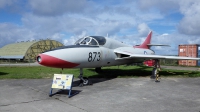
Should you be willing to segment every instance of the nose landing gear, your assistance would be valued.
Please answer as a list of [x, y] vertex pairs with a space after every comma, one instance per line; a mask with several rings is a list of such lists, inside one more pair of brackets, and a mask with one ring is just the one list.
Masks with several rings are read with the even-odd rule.
[[79, 87], [82, 87], [88, 85], [92, 85], [92, 84], [89, 80], [88, 78], [84, 77], [83, 76], [83, 70], [84, 69], [80, 68], [80, 75], [78, 77], [80, 80]]

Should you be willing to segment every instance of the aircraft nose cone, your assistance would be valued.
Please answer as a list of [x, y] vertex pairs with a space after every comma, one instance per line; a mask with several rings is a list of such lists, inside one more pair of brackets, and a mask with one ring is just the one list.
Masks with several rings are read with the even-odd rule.
[[70, 62], [62, 59], [57, 58], [59, 57], [55, 57], [45, 54], [39, 54], [36, 59], [39, 64], [50, 67], [61, 68], [73, 68], [79, 65], [80, 64]]

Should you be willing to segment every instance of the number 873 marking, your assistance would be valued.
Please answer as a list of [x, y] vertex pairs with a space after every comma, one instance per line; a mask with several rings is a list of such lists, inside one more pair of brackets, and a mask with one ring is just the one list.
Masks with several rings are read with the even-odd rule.
[[89, 52], [88, 62], [100, 61], [100, 59], [101, 53], [99, 52]]

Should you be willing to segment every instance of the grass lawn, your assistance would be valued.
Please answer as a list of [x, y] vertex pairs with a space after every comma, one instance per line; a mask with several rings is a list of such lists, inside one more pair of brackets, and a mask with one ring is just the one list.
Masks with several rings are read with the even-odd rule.
[[[67, 69], [61, 70], [61, 69], [45, 67], [41, 66], [29, 66], [25, 67], [15, 66], [9, 66], [5, 67], [0, 67], [0, 79], [33, 79], [48, 78], [52, 78], [53, 76], [53, 74], [60, 74], [61, 72], [64, 74], [74, 74], [75, 77], [78, 77], [79, 73], [79, 69]], [[94, 69], [83, 69], [84, 75], [85, 77], [94, 78], [114, 78], [119, 77], [117, 78], [134, 77], [150, 77], [152, 69], [152, 68], [144, 66], [128, 66], [120, 65], [122, 66], [103, 67], [101, 73], [96, 73]], [[200, 77], [200, 72], [196, 71], [192, 71], [174, 70], [162, 69], [162, 71], [160, 73], [161, 77]]]

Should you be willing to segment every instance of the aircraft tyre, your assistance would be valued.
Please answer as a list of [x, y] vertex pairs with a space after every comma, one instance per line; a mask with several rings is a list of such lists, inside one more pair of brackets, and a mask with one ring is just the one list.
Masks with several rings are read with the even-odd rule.
[[80, 68], [80, 75], [78, 77], [80, 80], [79, 87], [82, 87], [86, 85], [92, 85], [92, 84], [87, 77], [83, 77], [83, 70], [84, 69]]
[[155, 79], [157, 74], [157, 68], [153, 68], [151, 77], [149, 78], [154, 79]]
[[89, 78], [83, 77], [84, 81], [83, 79], [83, 85], [88, 85], [89, 80], [87, 79]]
[[84, 77], [80, 80], [79, 88], [80, 87], [82, 87], [88, 85], [92, 85], [92, 84], [89, 80], [88, 78]]

